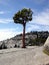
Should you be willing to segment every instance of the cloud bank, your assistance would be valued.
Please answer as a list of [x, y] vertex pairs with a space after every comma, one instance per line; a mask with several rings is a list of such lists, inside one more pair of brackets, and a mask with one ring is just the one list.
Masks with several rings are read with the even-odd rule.
[[9, 19], [0, 19], [0, 23], [3, 23], [1, 24], [5, 23], [3, 24], [9, 23], [13, 21], [14, 20], [7, 18]]
[[16, 35], [21, 33], [21, 31], [16, 31], [16, 29], [12, 28], [10, 29], [0, 29], [0, 41], [3, 40], [11, 38], [15, 36]]
[[33, 19], [32, 23], [44, 25], [49, 25], [49, 9], [44, 10], [46, 11], [41, 12], [34, 16], [33, 15]]

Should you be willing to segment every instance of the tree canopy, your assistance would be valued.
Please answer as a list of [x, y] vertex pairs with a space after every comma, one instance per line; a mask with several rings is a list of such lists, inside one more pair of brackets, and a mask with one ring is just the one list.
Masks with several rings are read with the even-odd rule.
[[27, 22], [32, 20], [32, 13], [33, 13], [31, 9], [29, 8], [30, 9], [23, 8], [23, 9], [18, 11], [14, 16], [13, 19], [14, 19], [14, 23], [18, 23], [23, 24]]

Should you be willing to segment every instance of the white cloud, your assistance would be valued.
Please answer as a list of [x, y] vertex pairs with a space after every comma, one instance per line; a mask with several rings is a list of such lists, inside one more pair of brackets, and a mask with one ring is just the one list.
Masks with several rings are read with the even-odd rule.
[[44, 31], [49, 31], [49, 26], [45, 26], [41, 29]]
[[0, 29], [0, 41], [3, 40], [11, 38], [15, 36], [16, 35], [21, 33], [21, 31], [19, 32], [20, 31], [16, 31], [16, 29], [12, 28], [10, 29]]
[[4, 11], [0, 11], [0, 14], [4, 14], [5, 12]]
[[10, 11], [0, 11], [0, 14], [8, 14], [9, 13], [10, 15]]
[[30, 23], [29, 21], [29, 26], [27, 27], [27, 31], [32, 31], [30, 30], [36, 31], [34, 30], [39, 31], [49, 31], [49, 9], [45, 9], [44, 11], [40, 12], [35, 12], [35, 11], [33, 12], [37, 14], [34, 15], [33, 13], [33, 19]]
[[45, 11], [38, 13], [37, 14], [33, 16], [33, 21], [29, 23], [32, 23], [44, 25], [49, 25], [49, 9], [46, 9]]
[[40, 26], [36, 25], [28, 25], [26, 29], [26, 32], [29, 32], [33, 30], [36, 31], [34, 30], [39, 30], [40, 28]]
[[0, 23], [8, 23], [14, 21], [11, 19], [0, 19]]

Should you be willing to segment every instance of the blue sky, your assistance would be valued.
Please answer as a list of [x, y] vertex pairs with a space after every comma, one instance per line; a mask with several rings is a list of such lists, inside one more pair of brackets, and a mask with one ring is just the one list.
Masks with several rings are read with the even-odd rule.
[[49, 31], [49, 0], [0, 0], [0, 40], [4, 40], [5, 39], [10, 38], [18, 34], [22, 33], [23, 29], [22, 25], [18, 24], [15, 24], [13, 20], [13, 17], [15, 13], [23, 8], [31, 8], [33, 12], [33, 16], [31, 17], [33, 17], [32, 21], [27, 23], [26, 28], [26, 32], [35, 31]]

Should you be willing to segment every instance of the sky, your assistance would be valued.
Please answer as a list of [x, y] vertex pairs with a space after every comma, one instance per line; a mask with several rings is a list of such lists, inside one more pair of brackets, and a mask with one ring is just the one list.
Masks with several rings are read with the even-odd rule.
[[19, 34], [23, 32], [23, 26], [20, 24], [15, 24], [13, 20], [13, 18], [14, 14], [18, 12], [20, 10], [24, 8], [31, 8], [31, 9], [33, 12], [32, 19], [33, 17], [32, 21], [29, 21], [26, 25], [26, 32], [35, 31], [49, 31], [49, 0], [0, 0], [0, 41], [3, 40], [8, 39], [15, 36], [15, 35]]

